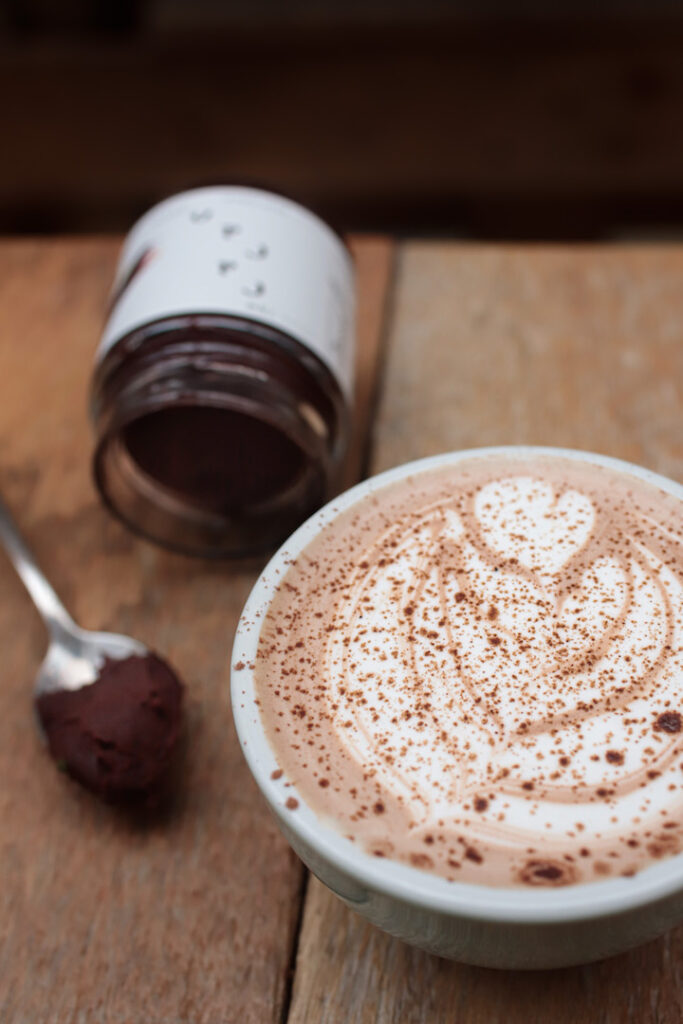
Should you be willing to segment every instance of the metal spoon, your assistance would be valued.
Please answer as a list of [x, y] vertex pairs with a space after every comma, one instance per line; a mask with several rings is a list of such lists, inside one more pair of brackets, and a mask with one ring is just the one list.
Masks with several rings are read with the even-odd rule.
[[74, 779], [108, 802], [137, 802], [152, 807], [159, 799], [179, 745], [182, 728], [183, 684], [170, 666], [142, 643], [120, 634], [85, 631], [72, 620], [21, 538], [9, 513], [0, 501], [0, 538], [46, 625], [50, 640], [48, 650], [35, 679], [34, 708], [40, 731], [54, 760]]
[[57, 690], [76, 690], [95, 681], [107, 659], [121, 660], [134, 656], [147, 656], [150, 652], [145, 645], [125, 635], [85, 630], [77, 625], [68, 613], [24, 542], [7, 508], [0, 500], [0, 538], [15, 568], [43, 619], [49, 634], [49, 647], [36, 677], [34, 690], [36, 698]]

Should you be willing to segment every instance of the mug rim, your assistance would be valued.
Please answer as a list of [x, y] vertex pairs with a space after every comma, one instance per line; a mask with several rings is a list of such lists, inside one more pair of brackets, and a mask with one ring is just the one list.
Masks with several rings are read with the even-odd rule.
[[[402, 902], [449, 916], [466, 917], [496, 923], [555, 924], [593, 919], [634, 910], [670, 896], [683, 888], [683, 852], [644, 868], [631, 877], [577, 883], [550, 889], [543, 887], [525, 889], [454, 881], [388, 858], [378, 858], [358, 847], [312, 810], [298, 790], [284, 778], [272, 779], [271, 774], [279, 765], [264, 728], [256, 700], [253, 669], [262, 623], [277, 587], [291, 560], [301, 554], [315, 536], [341, 513], [384, 487], [409, 476], [471, 459], [506, 456], [519, 459], [546, 456], [590, 463], [641, 479], [683, 501], [683, 485], [637, 464], [589, 451], [548, 446], [508, 445], [455, 450], [414, 460], [369, 477], [330, 501], [302, 524], [274, 554], [252, 588], [237, 626], [230, 663], [232, 711], [238, 738], [249, 769], [267, 803], [286, 830], [325, 861], [367, 889]], [[292, 811], [285, 808], [286, 796], [295, 796], [299, 805]]]

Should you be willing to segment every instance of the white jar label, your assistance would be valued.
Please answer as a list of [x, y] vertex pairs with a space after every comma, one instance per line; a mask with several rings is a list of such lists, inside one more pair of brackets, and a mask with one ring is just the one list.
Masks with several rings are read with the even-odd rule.
[[136, 223], [124, 242], [112, 292], [112, 309], [96, 356], [99, 360], [120, 338], [144, 324], [163, 317], [193, 313], [214, 313], [240, 316], [265, 323], [292, 336], [320, 358], [333, 373], [346, 397], [351, 397], [353, 382], [354, 279], [351, 258], [336, 234], [316, 216], [292, 201], [257, 189], [238, 187], [208, 187], [181, 193], [155, 206]]

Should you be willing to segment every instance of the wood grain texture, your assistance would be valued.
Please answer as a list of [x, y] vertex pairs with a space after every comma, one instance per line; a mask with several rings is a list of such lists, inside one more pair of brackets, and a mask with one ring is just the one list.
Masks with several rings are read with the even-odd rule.
[[[591, 449], [633, 460], [683, 480], [683, 249], [605, 249], [493, 248], [411, 243], [401, 250], [387, 365], [375, 435], [373, 469], [378, 471], [407, 460], [445, 450], [498, 443], [539, 443]], [[500, 972], [452, 964], [408, 947], [365, 923], [314, 880], [309, 887], [301, 934], [289, 1024], [351, 1020], [360, 1024], [569, 1024], [578, 1020], [599, 1024], [676, 1024], [683, 1019], [683, 927], [641, 948], [599, 964], [551, 972]]]
[[[155, 818], [136, 822], [102, 806], [56, 771], [40, 746], [32, 716], [31, 684], [45, 648], [44, 629], [9, 564], [0, 556], [0, 823], [0, 1018], [4, 1024], [218, 1024], [222, 1022], [271, 1023], [281, 1019], [303, 878], [302, 867], [279, 834], [253, 784], [234, 735], [228, 696], [228, 658], [235, 623], [259, 568], [203, 562], [169, 554], [131, 536], [101, 508], [90, 479], [91, 434], [87, 418], [87, 385], [119, 242], [112, 240], [0, 243], [0, 487], [37, 556], [75, 617], [85, 626], [129, 632], [165, 654], [188, 683], [188, 743], [181, 788], [172, 806]], [[391, 246], [375, 238], [354, 243], [360, 289], [361, 419], [368, 414], [372, 386], [363, 376], [374, 372]]]
[[395, 306], [381, 408], [375, 431], [373, 471], [436, 452], [485, 445], [515, 443], [546, 444], [592, 450], [638, 462], [677, 479], [683, 479], [683, 248], [679, 247], [497, 247], [424, 244], [404, 246], [398, 265]]

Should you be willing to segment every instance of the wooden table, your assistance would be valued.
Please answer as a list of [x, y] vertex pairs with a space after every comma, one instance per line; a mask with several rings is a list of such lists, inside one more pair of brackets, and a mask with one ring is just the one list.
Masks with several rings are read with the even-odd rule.
[[[510, 1024], [582, 1021], [673, 1024], [683, 1019], [683, 930], [603, 964], [546, 973], [495, 972], [443, 962], [392, 940], [358, 918], [305, 873], [269, 818], [239, 753], [231, 721], [227, 683], [232, 630], [258, 569], [194, 561], [160, 551], [128, 534], [102, 509], [89, 479], [91, 440], [86, 411], [87, 381], [117, 247], [108, 240], [0, 243], [0, 487], [40, 559], [74, 614], [84, 625], [130, 632], [166, 654], [188, 681], [189, 743], [184, 783], [172, 808], [152, 821], [133, 821], [102, 806], [57, 773], [40, 748], [31, 715], [31, 683], [45, 646], [43, 629], [8, 564], [0, 558], [0, 1020], [5, 1024], [301, 1024], [311, 1022]], [[358, 425], [347, 479], [445, 449], [497, 443], [555, 444], [603, 451], [683, 480], [683, 248], [506, 248], [424, 243], [393, 246], [384, 239], [355, 240], [361, 291]]]

